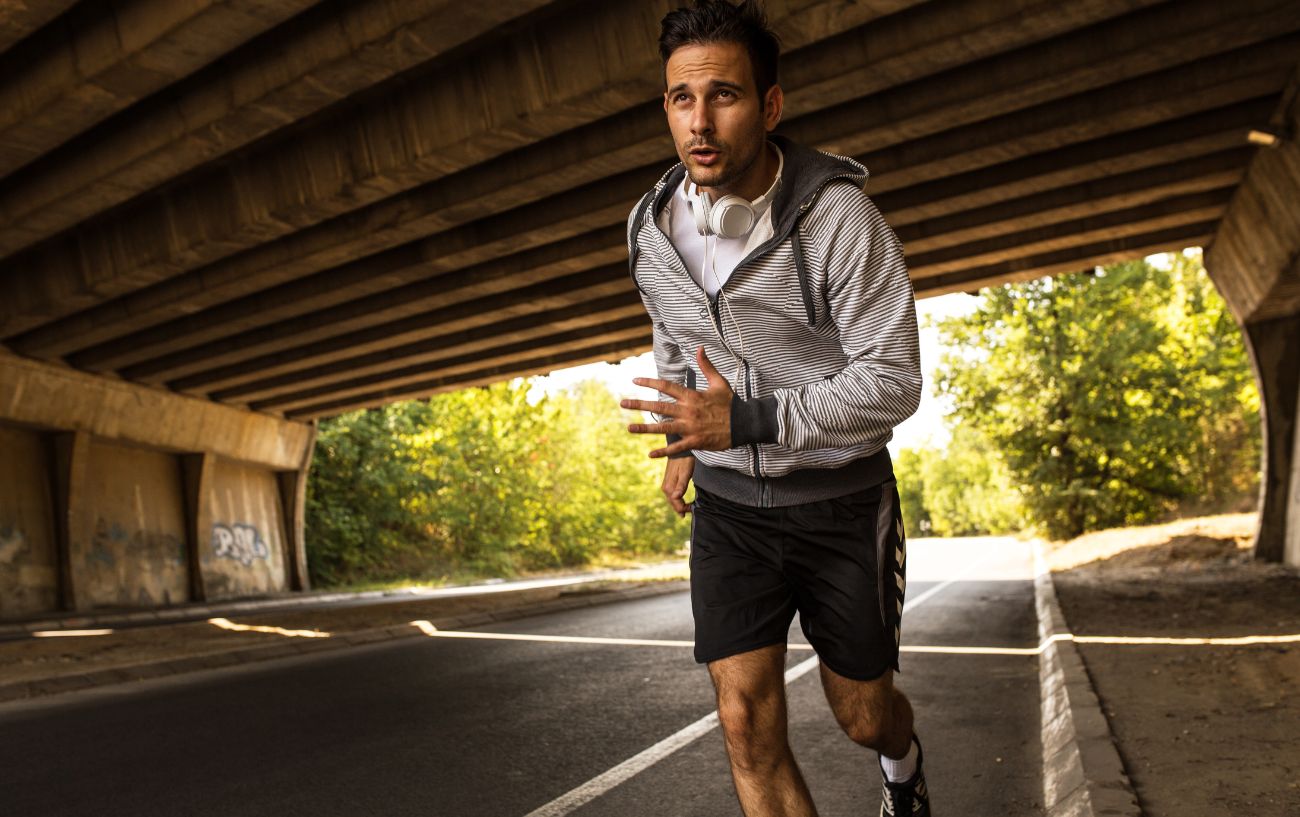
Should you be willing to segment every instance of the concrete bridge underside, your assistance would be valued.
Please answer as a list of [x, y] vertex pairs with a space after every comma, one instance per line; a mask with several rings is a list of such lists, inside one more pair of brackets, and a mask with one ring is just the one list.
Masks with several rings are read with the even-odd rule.
[[[301, 503], [316, 417], [648, 350], [651, 329], [626, 272], [623, 224], [631, 204], [674, 159], [660, 106], [657, 22], [676, 1], [510, 0], [468, 4], [444, 0], [24, 0], [0, 8], [0, 618], [305, 589]], [[918, 297], [1037, 277], [1193, 245], [1207, 246], [1208, 267], [1249, 337], [1265, 404], [1267, 452], [1258, 555], [1300, 564], [1300, 456], [1295, 426], [1300, 354], [1300, 113], [1296, 99], [1300, 6], [1290, 0], [931, 0], [768, 0], [768, 11], [784, 43], [785, 135], [863, 160], [873, 173], [868, 189], [905, 244]], [[1279, 147], [1252, 145], [1251, 131], [1279, 133]]]

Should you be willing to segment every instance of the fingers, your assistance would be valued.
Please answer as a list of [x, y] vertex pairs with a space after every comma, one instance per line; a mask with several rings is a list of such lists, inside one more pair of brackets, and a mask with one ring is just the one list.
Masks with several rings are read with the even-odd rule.
[[667, 499], [670, 505], [679, 517], [683, 517], [686, 513], [690, 511], [690, 505], [685, 502], [681, 494], [673, 494], [665, 492]]
[[701, 370], [710, 386], [716, 383], [718, 380], [723, 379], [721, 375], [708, 358], [702, 345], [697, 348], [697, 362], [699, 363]]
[[662, 434], [675, 433], [681, 431], [680, 426], [671, 422], [661, 422], [663, 423], [643, 424], [629, 424], [626, 429], [631, 433], [651, 433]]
[[680, 404], [674, 402], [660, 401], [650, 401], [630, 399], [623, 399], [620, 403], [621, 408], [647, 411], [671, 417], [679, 417], [685, 412], [685, 408]]
[[663, 448], [652, 450], [649, 455], [652, 458], [658, 458], [665, 457], [691, 450], [693, 446], [691, 444], [692, 438], [685, 437], [672, 444]]
[[694, 468], [694, 460], [690, 458], [682, 458], [674, 460], [669, 460], [666, 465], [662, 488], [666, 498], [673, 510], [681, 517], [692, 511], [692, 506], [684, 501], [684, 495], [690, 483]]
[[720, 388], [732, 392], [731, 385], [709, 360], [703, 346], [697, 348], [697, 360], [710, 391]]
[[637, 385], [653, 388], [660, 392], [671, 396], [680, 400], [688, 394], [693, 393], [693, 390], [686, 389], [684, 386], [665, 380], [650, 378], [634, 378], [633, 383]]

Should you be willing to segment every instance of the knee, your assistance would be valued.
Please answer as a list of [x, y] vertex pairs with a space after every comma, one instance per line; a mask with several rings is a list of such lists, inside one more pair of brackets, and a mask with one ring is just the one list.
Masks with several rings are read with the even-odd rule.
[[840, 725], [844, 732], [852, 741], [861, 746], [879, 751], [887, 741], [890, 733], [885, 719], [876, 714], [869, 716], [861, 716], [848, 721], [840, 721]]
[[747, 697], [738, 696], [719, 702], [718, 714], [731, 762], [738, 769], [746, 772], [761, 773], [777, 765], [783, 756], [786, 746], [783, 724], [777, 723], [763, 703]]

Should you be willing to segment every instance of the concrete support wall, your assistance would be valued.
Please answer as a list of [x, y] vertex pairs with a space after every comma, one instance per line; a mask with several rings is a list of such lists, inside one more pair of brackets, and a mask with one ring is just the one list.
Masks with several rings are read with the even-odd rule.
[[256, 592], [275, 592], [289, 589], [287, 564], [291, 561], [286, 550], [285, 517], [276, 476], [272, 471], [217, 459], [205, 497], [212, 520], [205, 545], [201, 550], [201, 570], [209, 599], [224, 599]]
[[59, 599], [58, 560], [54, 521], [54, 503], [50, 469], [52, 453], [48, 436], [30, 430], [0, 425], [0, 618], [10, 618], [57, 608]]
[[187, 551], [180, 464], [176, 455], [92, 439], [84, 481], [84, 503], [72, 511], [82, 519], [78, 535], [70, 539], [69, 553], [78, 608], [166, 606], [190, 600]]
[[158, 607], [187, 602], [263, 595], [307, 588], [302, 515], [306, 472], [314, 439], [314, 427], [32, 361], [0, 352], [0, 619], [14, 620], [62, 611]]
[[1270, 125], [1284, 137], [1279, 146], [1259, 148], [1205, 255], [1206, 267], [1244, 331], [1260, 391], [1264, 440], [1259, 526], [1255, 542], [1256, 557], [1300, 566], [1300, 444], [1297, 434], [1297, 406], [1300, 401], [1300, 206], [1300, 75], [1295, 74]]

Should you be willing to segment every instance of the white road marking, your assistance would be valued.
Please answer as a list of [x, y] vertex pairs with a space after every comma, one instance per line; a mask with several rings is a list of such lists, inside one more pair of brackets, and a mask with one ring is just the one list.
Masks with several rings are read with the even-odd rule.
[[1087, 644], [1195, 646], [1236, 646], [1300, 642], [1300, 634], [1270, 636], [1260, 635], [1236, 637], [1184, 638], [1156, 637], [1127, 637], [1081, 636], [1067, 635], [1068, 638], [1076, 643]]
[[111, 629], [83, 629], [81, 630], [64, 630], [42, 631], [34, 631], [29, 634], [33, 637], [70, 637], [106, 635], [115, 632]]
[[[531, 812], [525, 817], [561, 817], [572, 812], [698, 739], [718, 726], [717, 710], [592, 779]], [[906, 603], [905, 610], [913, 610], [960, 579], [946, 580]], [[786, 685], [806, 674], [819, 664], [815, 655], [785, 671]]]
[[690, 641], [578, 636], [505, 633], [474, 631], [460, 631], [438, 630], [429, 621], [410, 621], [411, 625], [419, 629], [427, 636], [441, 638], [497, 640], [610, 645], [673, 647], [693, 647], [694, 643]]
[[222, 629], [233, 631], [270, 633], [290, 637], [321, 638], [331, 638], [331, 633], [314, 630], [297, 630], [287, 629], [276, 626], [236, 624], [225, 618], [211, 618], [207, 622]]
[[[899, 652], [919, 654], [1015, 656], [1039, 656], [1050, 644], [1061, 641], [1072, 641], [1085, 644], [1130, 645], [1205, 646], [1235, 646], [1300, 642], [1300, 634], [1292, 635], [1200, 638], [1075, 636], [1067, 633], [1054, 635], [1036, 647], [1001, 647], [934, 645], [903, 645]], [[428, 636], [437, 638], [607, 645], [694, 648], [694, 641], [674, 640], [576, 636], [439, 630], [427, 621], [421, 620], [409, 622]], [[792, 642], [787, 645], [790, 651], [810, 651], [814, 648], [808, 643]]]

